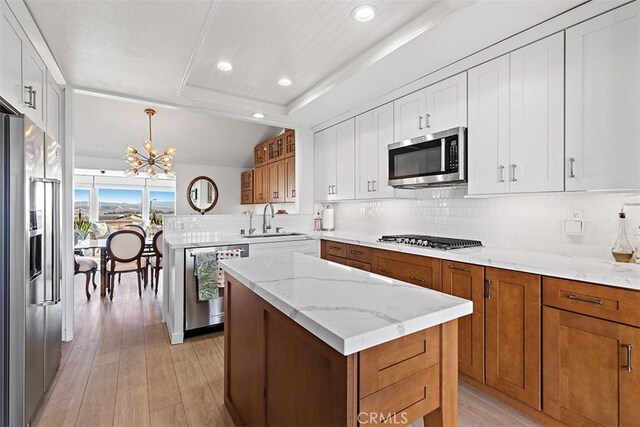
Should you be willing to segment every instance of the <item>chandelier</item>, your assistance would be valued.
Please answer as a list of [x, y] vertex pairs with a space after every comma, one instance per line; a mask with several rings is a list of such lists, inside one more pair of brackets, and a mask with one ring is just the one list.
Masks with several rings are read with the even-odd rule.
[[141, 172], [146, 172], [151, 179], [156, 178], [158, 172], [165, 174], [171, 177], [175, 177], [175, 173], [172, 169], [173, 156], [176, 151], [174, 147], [166, 148], [162, 154], [158, 155], [153, 146], [152, 139], [152, 131], [151, 118], [156, 114], [155, 110], [149, 108], [144, 110], [149, 120], [149, 137], [144, 143], [144, 154], [131, 145], [125, 146], [125, 159], [129, 164], [130, 168], [125, 171], [125, 175], [129, 177], [137, 175]]

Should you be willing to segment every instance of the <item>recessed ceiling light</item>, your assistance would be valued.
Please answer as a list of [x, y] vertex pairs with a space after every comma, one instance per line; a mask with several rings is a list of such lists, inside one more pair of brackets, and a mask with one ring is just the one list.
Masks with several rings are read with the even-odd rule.
[[257, 119], [261, 119], [265, 117], [263, 113], [257, 112], [256, 112], [252, 114], [252, 117]]
[[290, 79], [286, 78], [282, 78], [277, 82], [282, 86], [289, 86], [293, 83], [292, 82]]
[[231, 63], [224, 61], [219, 61], [217, 64], [217, 68], [223, 71], [228, 71], [232, 70], [233, 67], [232, 67]]
[[360, 22], [367, 22], [371, 20], [375, 17], [376, 11], [375, 7], [370, 5], [362, 5], [357, 7], [352, 11], [352, 15], [354, 19]]

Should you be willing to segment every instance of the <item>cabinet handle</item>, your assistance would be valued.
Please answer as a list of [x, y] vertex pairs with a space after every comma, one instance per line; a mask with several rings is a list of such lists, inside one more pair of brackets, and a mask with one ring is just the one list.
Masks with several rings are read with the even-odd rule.
[[428, 112], [426, 115], [426, 128], [430, 128], [430, 115]]
[[424, 129], [423, 124], [423, 118], [424, 120], [423, 116], [419, 116], [419, 128], [420, 130]]
[[292, 197], [295, 197], [296, 190], [291, 190]]
[[329, 195], [332, 194], [332, 187], [330, 184], [328, 187], [328, 193]]
[[372, 190], [373, 192], [377, 191], [376, 188], [376, 180], [372, 180]]
[[603, 305], [603, 300], [599, 299], [594, 299], [585, 297], [581, 297], [576, 295], [570, 295], [569, 294], [568, 299], [585, 302], [598, 305]]
[[485, 298], [488, 299], [492, 299], [493, 297], [491, 290], [493, 282], [491, 279], [486, 279], [485, 282]]
[[422, 282], [426, 282], [426, 280], [425, 279], [418, 276], [411, 275], [410, 278], [414, 280], [416, 280]]
[[512, 164], [511, 166], [512, 170], [512, 176], [511, 180], [512, 182], [516, 182], [517, 181], [516, 174], [516, 169], [517, 165], [516, 164]]
[[364, 253], [363, 251], [355, 250], [352, 249], [351, 252], [352, 254], [363, 255]]
[[331, 193], [335, 195], [337, 190], [336, 189], [336, 185], [333, 185], [332, 187], [333, 189], [333, 193]]
[[633, 368], [632, 363], [632, 353], [633, 345], [631, 344], [622, 344], [622, 346], [626, 347], [627, 363], [624, 369], [628, 372], [632, 372]]
[[35, 90], [32, 91], [33, 96], [32, 107], [30, 108], [37, 109], [37, 95], [36, 97], [37, 91]]
[[377, 270], [383, 273], [391, 274], [391, 271], [387, 269], [381, 268], [380, 268]]
[[25, 104], [30, 108], [35, 109], [34, 94], [33, 86], [29, 86], [25, 86], [24, 87], [28, 92], [29, 97], [27, 102], [26, 100]]
[[569, 178], [575, 178], [574, 167], [575, 162], [575, 158], [571, 157], [572, 158], [569, 158], [570, 165], [570, 169]]
[[336, 251], [341, 251], [342, 249], [342, 248], [337, 246], [329, 245], [329, 249], [338, 250]]
[[453, 270], [467, 272], [465, 273], [469, 273], [469, 269], [457, 267], [453, 265], [449, 265], [449, 268]]
[[504, 169], [505, 169], [504, 165], [500, 165], [499, 168], [499, 183], [503, 183], [505, 182], [504, 175]]
[[371, 181], [367, 181], [368, 183], [367, 191], [370, 192], [371, 192]]

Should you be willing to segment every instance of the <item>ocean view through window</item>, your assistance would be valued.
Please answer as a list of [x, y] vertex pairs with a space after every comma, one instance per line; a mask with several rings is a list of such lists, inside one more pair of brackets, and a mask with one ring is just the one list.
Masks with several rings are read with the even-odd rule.
[[76, 217], [82, 218], [89, 221], [90, 215], [90, 190], [86, 189], [74, 189], [74, 212]]

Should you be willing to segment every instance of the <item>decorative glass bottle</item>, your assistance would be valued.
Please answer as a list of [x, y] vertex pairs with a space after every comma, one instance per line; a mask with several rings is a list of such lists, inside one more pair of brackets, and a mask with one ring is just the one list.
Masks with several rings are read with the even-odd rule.
[[616, 240], [612, 249], [612, 254], [614, 258], [617, 262], [621, 262], [628, 263], [632, 261], [634, 252], [631, 244], [627, 236], [626, 231], [626, 215], [623, 210], [619, 214], [618, 230], [618, 234]]

